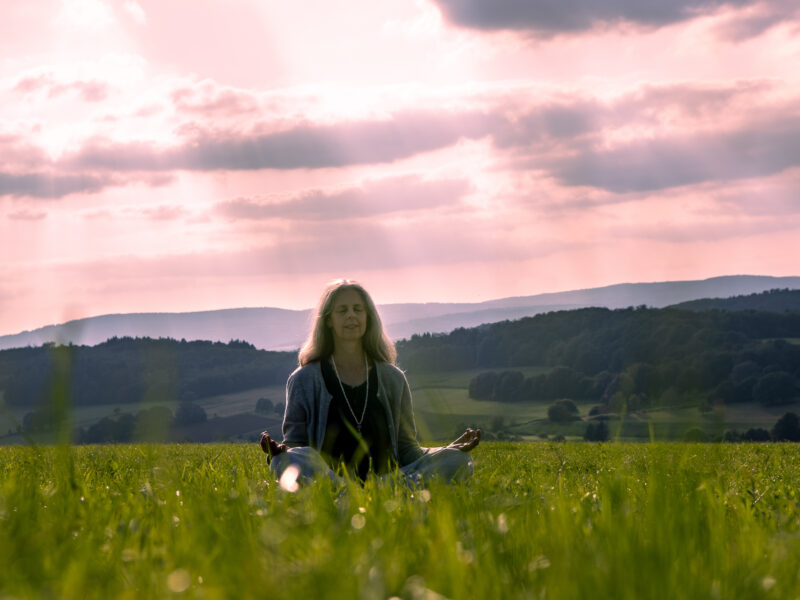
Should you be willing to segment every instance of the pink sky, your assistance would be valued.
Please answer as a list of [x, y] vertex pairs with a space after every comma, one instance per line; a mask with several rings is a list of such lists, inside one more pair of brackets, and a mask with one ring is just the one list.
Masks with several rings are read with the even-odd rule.
[[800, 275], [800, 14], [795, 1], [583, 0], [567, 3], [538, 0], [398, 0], [295, 3], [259, 0], [33, 0], [0, 5], [0, 335], [82, 317], [121, 312], [172, 312], [247, 306], [310, 307], [328, 279], [344, 276], [362, 280], [379, 303], [410, 301], [475, 301], [636, 281], [697, 279], [726, 274]]

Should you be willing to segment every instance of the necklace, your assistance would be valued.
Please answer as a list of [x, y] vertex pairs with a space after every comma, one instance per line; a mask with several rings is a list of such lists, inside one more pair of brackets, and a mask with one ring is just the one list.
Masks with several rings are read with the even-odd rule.
[[331, 355], [331, 359], [334, 371], [342, 393], [348, 408], [356, 424], [358, 433], [361, 434], [363, 420], [365, 415], [369, 394], [369, 379], [368, 364], [366, 354], [365, 355], [366, 390], [362, 413], [360, 419], [357, 417], [350, 403], [344, 388], [336, 366], [335, 359]]

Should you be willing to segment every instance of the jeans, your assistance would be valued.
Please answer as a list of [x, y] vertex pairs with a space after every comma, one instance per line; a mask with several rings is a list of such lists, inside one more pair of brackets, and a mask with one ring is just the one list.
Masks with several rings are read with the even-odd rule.
[[[420, 458], [398, 469], [400, 475], [409, 485], [423, 485], [436, 477], [447, 482], [467, 480], [473, 473], [474, 467], [473, 461], [469, 453], [446, 447], [428, 448]], [[332, 470], [318, 451], [308, 446], [290, 448], [273, 458], [270, 464], [271, 469], [284, 487], [292, 487], [296, 483], [305, 483], [319, 476], [326, 476], [336, 483], [343, 483], [344, 479]], [[392, 477], [391, 473], [380, 477]]]

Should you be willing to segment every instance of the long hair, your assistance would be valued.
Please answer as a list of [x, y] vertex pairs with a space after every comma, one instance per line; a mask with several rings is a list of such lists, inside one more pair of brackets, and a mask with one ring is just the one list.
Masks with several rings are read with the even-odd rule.
[[299, 352], [298, 359], [299, 366], [303, 366], [313, 361], [327, 358], [334, 353], [334, 340], [332, 331], [327, 324], [328, 318], [332, 313], [338, 293], [347, 289], [353, 289], [359, 293], [363, 301], [366, 311], [366, 330], [362, 340], [363, 348], [367, 356], [375, 362], [383, 362], [394, 364], [396, 359], [396, 350], [394, 344], [384, 330], [381, 320], [374, 303], [370, 296], [361, 284], [355, 281], [346, 279], [339, 279], [328, 284], [318, 303], [309, 335], [306, 341]]

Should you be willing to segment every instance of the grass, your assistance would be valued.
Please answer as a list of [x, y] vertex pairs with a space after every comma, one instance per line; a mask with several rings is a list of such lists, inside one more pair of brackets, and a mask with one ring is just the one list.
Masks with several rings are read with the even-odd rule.
[[0, 598], [131, 598], [154, 597], [215, 598], [551, 598], [797, 598], [800, 592], [797, 558], [800, 554], [800, 446], [787, 444], [760, 445], [487, 443], [475, 449], [476, 475], [469, 483], [449, 486], [434, 482], [423, 490], [369, 480], [364, 487], [352, 483], [341, 492], [323, 480], [289, 494], [274, 484], [255, 445], [186, 445], [6, 447], [0, 449]]

